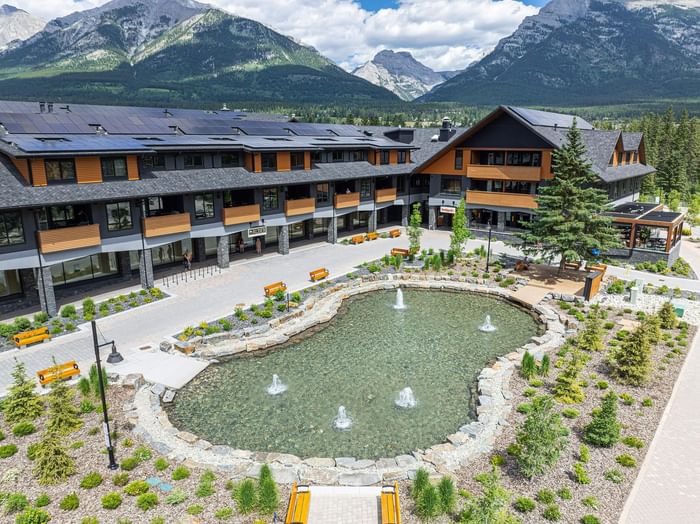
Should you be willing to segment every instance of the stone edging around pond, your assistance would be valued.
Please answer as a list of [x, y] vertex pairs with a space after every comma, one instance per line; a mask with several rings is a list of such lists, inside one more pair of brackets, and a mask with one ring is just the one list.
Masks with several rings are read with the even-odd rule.
[[[257, 452], [234, 449], [228, 446], [214, 445], [188, 432], [179, 430], [171, 424], [160, 400], [166, 390], [162, 385], [144, 386], [138, 389], [133, 402], [124, 408], [136, 434], [140, 434], [157, 452], [179, 461], [188, 461], [194, 465], [222, 469], [233, 479], [256, 477], [262, 464], [269, 464], [277, 481], [283, 483], [301, 482], [315, 484], [361, 486], [412, 478], [419, 467], [433, 474], [447, 474], [465, 464], [478, 454], [490, 452], [511, 410], [509, 383], [512, 373], [526, 350], [539, 357], [563, 344], [566, 329], [557, 312], [547, 306], [538, 305], [532, 308], [546, 327], [546, 332], [517, 350], [497, 359], [495, 363], [483, 369], [478, 378], [477, 420], [462, 426], [443, 443], [405, 455], [375, 460], [358, 460], [346, 457], [302, 459], [290, 454]], [[344, 299], [358, 294], [401, 287], [424, 289], [476, 292], [512, 300], [510, 291], [447, 280], [418, 280], [407, 276], [397, 278], [352, 283], [324, 296], [294, 319], [250, 340], [229, 341], [237, 348], [209, 348], [198, 352], [200, 356], [213, 357], [266, 348], [280, 343], [314, 325], [326, 322], [334, 316]], [[142, 381], [134, 377], [130, 386], [141, 386]]]

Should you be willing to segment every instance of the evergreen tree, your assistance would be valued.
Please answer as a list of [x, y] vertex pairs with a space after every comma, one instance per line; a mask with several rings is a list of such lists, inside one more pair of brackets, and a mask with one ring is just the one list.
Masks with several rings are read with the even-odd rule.
[[565, 429], [561, 422], [560, 414], [555, 410], [551, 397], [541, 396], [533, 399], [532, 407], [517, 434], [516, 440], [519, 450], [516, 458], [521, 472], [526, 478], [531, 479], [535, 476], [543, 474], [557, 462], [561, 453], [568, 443], [565, 434]]
[[591, 312], [586, 321], [584, 329], [580, 334], [577, 341], [577, 345], [582, 349], [588, 351], [601, 351], [604, 349], [603, 336], [603, 329], [600, 317], [596, 312]]
[[494, 465], [491, 472], [479, 475], [477, 479], [483, 485], [483, 496], [476, 498], [472, 497], [466, 500], [465, 508], [459, 517], [460, 524], [519, 524], [520, 522], [509, 510], [512, 494], [501, 485], [499, 472]]
[[661, 329], [661, 320], [658, 314], [648, 315], [643, 321], [641, 326], [643, 330], [644, 330], [649, 341], [652, 346], [656, 346], [660, 342], [662, 334]]
[[15, 358], [15, 366], [12, 373], [13, 383], [9, 390], [8, 396], [5, 399], [2, 404], [3, 411], [8, 424], [14, 424], [18, 422], [33, 420], [43, 413], [44, 407], [43, 403], [36, 391], [36, 387], [34, 382], [29, 380], [26, 374], [26, 366]]
[[531, 378], [536, 374], [537, 370], [536, 362], [535, 358], [529, 351], [525, 351], [522, 355], [520, 372], [521, 376], [527, 380]]
[[80, 412], [78, 408], [73, 402], [74, 392], [64, 382], [59, 380], [53, 383], [51, 392], [48, 396], [49, 410], [49, 414], [47, 424], [47, 431], [59, 435], [66, 435], [80, 428], [83, 422], [80, 417]]
[[617, 420], [617, 396], [614, 392], [610, 392], [603, 398], [602, 405], [599, 411], [594, 412], [590, 423], [584, 428], [584, 440], [589, 443], [602, 447], [611, 447], [620, 440], [620, 425]]
[[580, 376], [586, 361], [586, 358], [576, 346], [572, 346], [567, 354], [563, 369], [556, 378], [554, 389], [554, 397], [559, 401], [567, 404], [580, 403], [586, 398], [582, 388]]
[[457, 256], [461, 256], [464, 251], [464, 246], [467, 240], [471, 238], [471, 234], [466, 224], [465, 199], [461, 199], [453, 217], [452, 228], [452, 232], [450, 238], [450, 250]]
[[661, 327], [664, 329], [671, 329], [675, 328], [678, 324], [677, 314], [676, 316], [675, 310], [671, 302], [665, 302], [658, 313]]
[[38, 478], [39, 484], [46, 485], [57, 484], [65, 480], [76, 471], [74, 460], [68, 453], [59, 435], [51, 431], [46, 431], [42, 438], [39, 442], [35, 454], [35, 464], [34, 473]]
[[422, 223], [421, 204], [416, 202], [413, 206], [409, 221], [408, 231], [407, 231], [409, 238], [409, 249], [411, 253], [417, 253], [420, 249], [420, 241], [423, 231], [421, 227]]
[[643, 327], [639, 327], [624, 340], [621, 345], [612, 348], [608, 357], [608, 363], [610, 367], [612, 376], [621, 383], [635, 385], [639, 386], [647, 382], [651, 372], [651, 361], [652, 352], [647, 332]]
[[548, 259], [560, 258], [560, 271], [565, 263], [590, 258], [593, 252], [602, 253], [619, 245], [618, 234], [612, 224], [611, 218], [601, 214], [608, 209], [608, 193], [599, 188], [597, 177], [591, 168], [591, 164], [585, 159], [585, 149], [580, 132], [574, 123], [567, 135], [567, 142], [553, 154], [554, 177], [546, 186], [540, 188], [537, 200], [538, 205], [533, 222], [523, 224], [528, 231], [519, 235], [526, 242], [523, 249], [527, 254], [538, 255], [543, 254]]

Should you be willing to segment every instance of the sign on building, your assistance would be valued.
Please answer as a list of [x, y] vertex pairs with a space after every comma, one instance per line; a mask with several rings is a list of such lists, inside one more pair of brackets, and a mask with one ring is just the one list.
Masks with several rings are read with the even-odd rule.
[[247, 231], [247, 235], [250, 239], [251, 238], [262, 236], [265, 236], [267, 233], [267, 226], [258, 226], [260, 227], [249, 228]]
[[442, 206], [444, 207], [440, 207], [440, 213], [444, 214], [448, 214], [453, 215], [456, 213], [456, 208], [454, 207], [448, 207]]

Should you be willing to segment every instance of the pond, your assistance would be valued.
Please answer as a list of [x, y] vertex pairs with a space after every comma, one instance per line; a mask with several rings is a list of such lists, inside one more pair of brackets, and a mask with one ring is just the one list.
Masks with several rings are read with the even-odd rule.
[[[168, 412], [172, 424], [212, 442], [255, 451], [292, 453], [303, 458], [347, 456], [366, 459], [396, 456], [439, 443], [473, 418], [474, 390], [478, 374], [488, 363], [528, 342], [538, 331], [538, 324], [530, 313], [506, 301], [478, 294], [403, 289], [404, 309], [395, 309], [397, 292], [373, 292], [347, 300], [333, 321], [261, 354], [248, 354], [211, 366], [179, 392]], [[284, 391], [274, 395], [268, 392], [274, 374], [278, 375]], [[495, 331], [481, 332], [488, 314]], [[350, 420], [335, 421], [342, 405]], [[401, 391], [410, 386], [413, 398], [405, 390], [399, 403], [413, 407], [397, 406]]]

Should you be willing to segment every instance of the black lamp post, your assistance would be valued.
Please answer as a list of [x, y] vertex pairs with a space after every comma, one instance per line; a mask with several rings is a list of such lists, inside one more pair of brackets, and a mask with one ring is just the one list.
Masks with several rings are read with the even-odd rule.
[[486, 268], [486, 272], [490, 271], [489, 270], [490, 260], [490, 250], [492, 234], [492, 225], [490, 220], [489, 219], [488, 226], [489, 227], [488, 234], [488, 240], [487, 255]]
[[111, 344], [112, 351], [106, 361], [110, 363], [116, 363], [120, 362], [124, 359], [117, 351], [114, 341], [106, 342], [102, 344], [98, 344], [97, 331], [95, 320], [91, 321], [96, 365], [103, 415], [103, 431], [108, 452], [109, 462], [108, 469], [113, 470], [119, 469], [115, 460], [113, 443], [112, 444], [107, 407], [100, 356], [100, 348]]

